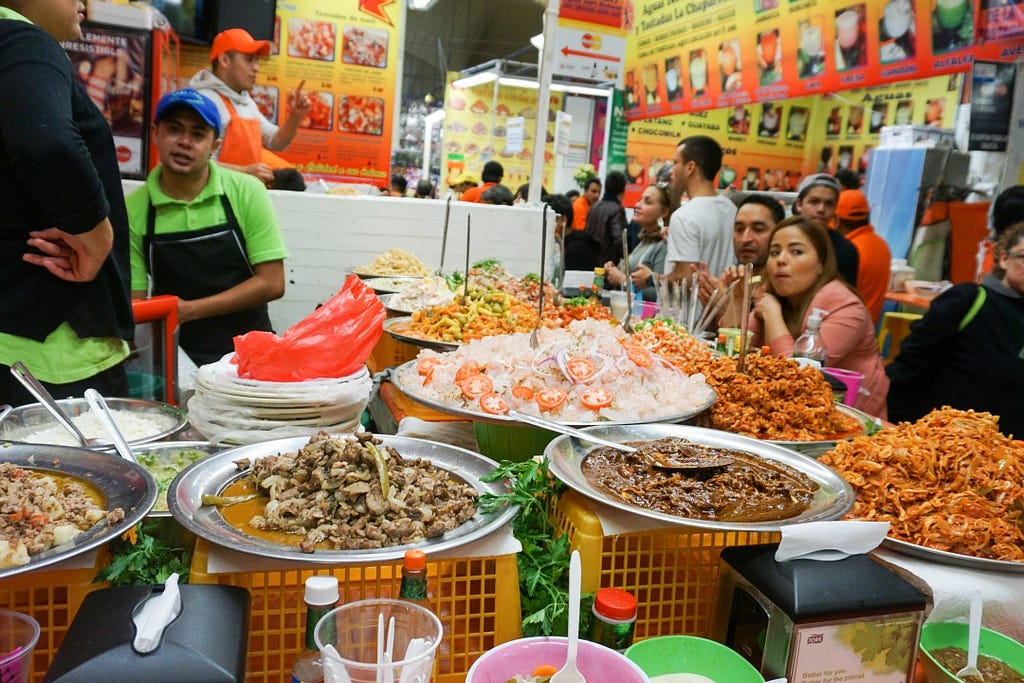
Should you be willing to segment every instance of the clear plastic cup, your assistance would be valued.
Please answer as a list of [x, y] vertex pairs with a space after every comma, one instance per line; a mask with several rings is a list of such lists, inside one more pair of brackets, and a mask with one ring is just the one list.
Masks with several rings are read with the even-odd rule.
[[[411, 602], [381, 598], [358, 601], [341, 606], [325, 614], [316, 625], [314, 632], [315, 641], [322, 655], [325, 683], [426, 683], [430, 680], [435, 656], [442, 637], [441, 621], [431, 611]], [[391, 659], [378, 658], [378, 649], [387, 651], [387, 643], [391, 643]], [[383, 622], [383, 631], [378, 627]]]
[[26, 683], [30, 680], [32, 665], [32, 653], [40, 634], [39, 624], [30, 616], [17, 612], [6, 610], [0, 610], [0, 680], [4, 683]]
[[609, 290], [608, 294], [609, 296], [611, 315], [618, 320], [624, 320], [629, 310], [629, 306], [628, 293], [621, 290]]

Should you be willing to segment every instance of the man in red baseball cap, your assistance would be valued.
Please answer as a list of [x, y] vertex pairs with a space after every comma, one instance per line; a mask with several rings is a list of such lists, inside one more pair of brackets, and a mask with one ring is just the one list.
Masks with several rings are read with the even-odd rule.
[[273, 182], [273, 171], [277, 168], [291, 168], [291, 164], [270, 152], [284, 150], [293, 139], [302, 120], [309, 112], [311, 101], [303, 92], [304, 80], [288, 95], [286, 112], [280, 126], [266, 118], [250, 95], [250, 91], [255, 87], [260, 58], [270, 54], [270, 42], [254, 39], [245, 29], [233, 28], [217, 34], [213, 41], [210, 55], [211, 67], [200, 71], [190, 81], [189, 86], [211, 99], [217, 105], [221, 122], [221, 143], [214, 157], [221, 165], [254, 175], [268, 185]]
[[857, 249], [859, 259], [856, 286], [876, 324], [881, 315], [890, 276], [891, 252], [885, 240], [876, 233], [870, 221], [870, 208], [865, 196], [860, 190], [852, 189], [842, 191], [839, 196], [835, 213], [838, 232], [846, 237]]

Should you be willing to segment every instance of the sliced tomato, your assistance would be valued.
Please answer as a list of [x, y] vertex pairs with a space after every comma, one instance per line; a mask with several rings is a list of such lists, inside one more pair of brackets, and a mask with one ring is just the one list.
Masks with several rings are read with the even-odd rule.
[[497, 415], [503, 415], [509, 413], [509, 406], [505, 399], [495, 392], [489, 392], [480, 396], [479, 401], [482, 412]]
[[598, 410], [610, 406], [614, 399], [613, 394], [608, 390], [601, 388], [592, 387], [587, 389], [580, 394], [580, 402], [586, 408], [592, 410]]
[[455, 382], [458, 383], [469, 377], [480, 373], [481, 369], [479, 365], [476, 361], [468, 361], [458, 368], [455, 377]]
[[479, 397], [493, 390], [493, 384], [490, 378], [482, 374], [478, 373], [467, 377], [458, 383], [465, 397], [471, 400]]
[[638, 366], [645, 368], [650, 367], [653, 363], [653, 359], [650, 353], [643, 348], [635, 344], [623, 345], [628, 359]]
[[596, 372], [596, 366], [591, 360], [581, 357], [574, 357], [566, 360], [566, 369], [570, 379], [575, 382], [585, 382], [593, 378]]
[[536, 393], [535, 400], [541, 411], [553, 411], [560, 407], [567, 399], [567, 393], [559, 388], [547, 387]]
[[512, 388], [511, 392], [514, 397], [524, 400], [533, 400], [535, 393], [530, 387], [523, 385], [517, 385]]
[[440, 358], [433, 356], [425, 357], [418, 361], [416, 368], [419, 375], [424, 376], [432, 374], [433, 369], [441, 362]]

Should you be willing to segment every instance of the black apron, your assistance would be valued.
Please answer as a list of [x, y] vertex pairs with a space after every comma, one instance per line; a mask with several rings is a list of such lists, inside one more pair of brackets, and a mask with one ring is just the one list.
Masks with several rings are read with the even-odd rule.
[[[226, 219], [223, 224], [197, 230], [155, 234], [155, 208], [149, 203], [146, 233], [143, 239], [143, 248], [149, 273], [152, 278], [154, 295], [171, 294], [190, 301], [225, 291], [252, 277], [254, 272], [248, 260], [244, 236], [227, 197], [220, 196]], [[234, 350], [233, 337], [254, 330], [272, 331], [267, 305], [263, 304], [243, 311], [193, 321], [180, 325], [179, 344], [198, 365], [214, 362]]]

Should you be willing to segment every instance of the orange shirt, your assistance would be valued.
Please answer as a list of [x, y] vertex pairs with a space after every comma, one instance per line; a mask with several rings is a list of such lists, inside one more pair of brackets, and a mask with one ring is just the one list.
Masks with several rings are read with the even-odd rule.
[[484, 191], [498, 183], [493, 182], [487, 182], [480, 186], [471, 187], [464, 191], [460, 197], [460, 201], [465, 201], [479, 203], [481, 202], [481, 196]]
[[582, 194], [574, 200], [572, 205], [573, 209], [573, 222], [571, 226], [573, 230], [584, 230], [586, 226], [586, 221], [588, 212], [591, 205]]
[[845, 236], [857, 248], [859, 259], [856, 289], [861, 295], [875, 322], [880, 318], [889, 281], [891, 260], [891, 252], [885, 240], [874, 231], [873, 226], [867, 224], [849, 232]]

